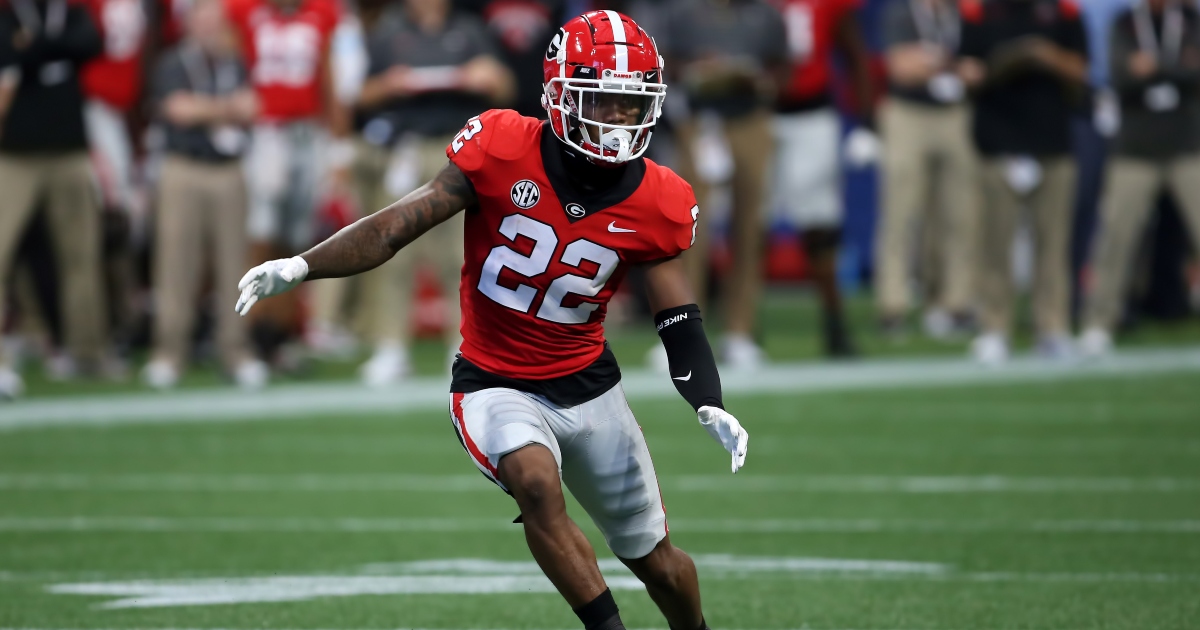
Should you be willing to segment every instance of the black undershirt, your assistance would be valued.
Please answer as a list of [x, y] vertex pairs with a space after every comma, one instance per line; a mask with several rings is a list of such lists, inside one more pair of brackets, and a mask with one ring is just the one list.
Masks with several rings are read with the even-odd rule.
[[[577, 220], [616, 205], [628, 198], [640, 185], [646, 170], [642, 158], [613, 167], [598, 166], [560, 142], [551, 129], [543, 129], [543, 164], [560, 201], [581, 203], [587, 213], [571, 220]], [[453, 364], [451, 389], [452, 393], [471, 393], [491, 388], [508, 388], [540, 396], [561, 407], [573, 407], [597, 398], [619, 383], [621, 379], [620, 368], [606, 341], [603, 352], [594, 362], [574, 373], [551, 379], [517, 379], [489, 372], [469, 362], [460, 355]]]
[[615, 357], [606, 341], [604, 350], [600, 357], [583, 369], [561, 377], [541, 380], [512, 378], [489, 372], [471, 363], [460, 355], [453, 363], [451, 393], [471, 393], [493, 388], [513, 389], [543, 397], [559, 407], [573, 407], [595, 399], [617, 385], [621, 379], [621, 373]]

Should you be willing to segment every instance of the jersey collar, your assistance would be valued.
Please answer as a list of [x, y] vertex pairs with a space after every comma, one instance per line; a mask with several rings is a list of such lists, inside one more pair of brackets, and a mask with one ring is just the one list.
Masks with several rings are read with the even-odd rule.
[[[560, 146], [561, 142], [549, 127], [549, 121], [545, 121], [542, 126], [541, 151], [543, 166], [550, 184], [562, 205], [569, 221], [573, 223], [596, 213], [620, 204], [633, 195], [640, 186], [646, 173], [646, 166], [644, 157], [629, 161], [623, 174], [615, 185], [590, 193], [580, 189], [572, 183], [566, 172]], [[583, 212], [577, 215], [566, 211], [567, 207], [574, 204], [582, 208]]]

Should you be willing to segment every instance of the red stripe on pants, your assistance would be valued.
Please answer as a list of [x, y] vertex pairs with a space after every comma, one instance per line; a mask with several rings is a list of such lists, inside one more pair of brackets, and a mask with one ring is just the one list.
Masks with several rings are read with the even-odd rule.
[[464, 397], [464, 393], [452, 393], [452, 416], [458, 426], [461, 435], [468, 452], [475, 461], [487, 471], [491, 474], [493, 478], [498, 480], [498, 472], [496, 467], [491, 464], [486, 456], [481, 452], [468, 433], [462, 408], [462, 402]]

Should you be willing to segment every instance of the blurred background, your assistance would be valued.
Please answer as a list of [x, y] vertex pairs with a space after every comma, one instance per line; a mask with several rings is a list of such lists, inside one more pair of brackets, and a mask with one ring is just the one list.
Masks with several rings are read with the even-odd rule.
[[[379, 269], [349, 280], [312, 282], [235, 316], [236, 282], [256, 262], [295, 254], [414, 189], [445, 163], [444, 149], [468, 118], [496, 106], [539, 117], [543, 54], [561, 22], [590, 9], [619, 9], [653, 34], [666, 61], [668, 98], [649, 153], [693, 184], [702, 209], [695, 247], [685, 255], [721, 367], [725, 403], [754, 437], [746, 467], [738, 476], [675, 391], [635, 273], [610, 305], [606, 333], [623, 369], [623, 386], [647, 438], [670, 511], [670, 535], [699, 565], [709, 624], [735, 628], [1195, 628], [1200, 560], [1200, 316], [1200, 12], [1187, 0], [161, 0], [0, 0], [0, 399], [0, 444], [0, 628], [571, 628], [578, 622], [531, 561], [510, 499], [475, 471], [454, 437], [446, 412], [448, 365], [457, 345], [461, 221], [447, 223]], [[629, 628], [663, 627], [657, 609], [574, 503], [568, 508], [594, 544]]]
[[[701, 235], [688, 260], [726, 369], [754, 370], [773, 361], [967, 353], [980, 363], [1001, 364], [1015, 351], [1063, 363], [1105, 357], [1118, 340], [1165, 345], [1200, 341], [1200, 270], [1193, 256], [1200, 216], [1200, 43], [1190, 4], [1172, 0], [1057, 2], [1037, 0], [851, 0], [562, 2], [553, 0], [269, 0], [11, 0], [2, 6], [0, 29], [0, 274], [4, 288], [0, 391], [8, 395], [229, 382], [257, 390], [272, 379], [357, 378], [374, 387], [442, 371], [457, 342], [456, 248], [415, 247], [384, 268], [356, 279], [318, 282], [266, 303], [244, 322], [231, 314], [236, 283], [245, 269], [263, 260], [294, 254], [417, 187], [443, 163], [442, 149], [467, 117], [503, 106], [541, 117], [541, 55], [560, 22], [577, 13], [604, 7], [628, 12], [655, 37], [666, 58], [671, 97], [650, 154], [688, 178], [704, 208]], [[609, 333], [627, 364], [664, 368], [635, 275], [611, 308]]]

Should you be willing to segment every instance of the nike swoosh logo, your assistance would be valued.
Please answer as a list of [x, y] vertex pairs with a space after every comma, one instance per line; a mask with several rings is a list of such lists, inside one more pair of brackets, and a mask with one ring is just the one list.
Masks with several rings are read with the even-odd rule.
[[609, 224], [608, 229], [609, 232], [618, 233], [633, 233], [637, 231], [632, 229], [619, 228], [615, 226], [615, 220]]
[[673, 380], [684, 381], [689, 381], [692, 375], [692, 374], [691, 370], [686, 376], [682, 377], [673, 377]]

